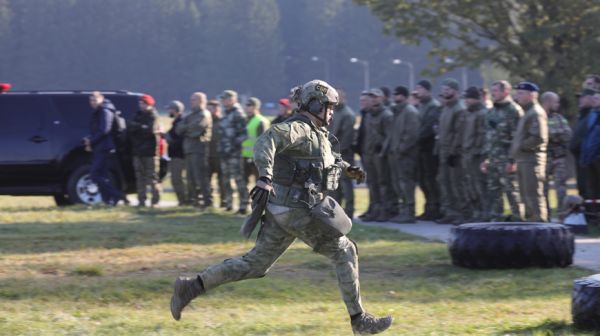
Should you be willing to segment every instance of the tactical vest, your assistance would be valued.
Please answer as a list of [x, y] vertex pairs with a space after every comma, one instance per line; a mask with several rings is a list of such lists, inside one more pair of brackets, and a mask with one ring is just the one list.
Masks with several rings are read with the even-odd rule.
[[296, 115], [285, 122], [301, 121], [308, 124], [317, 136], [306, 142], [301, 148], [287, 149], [275, 155], [273, 170], [273, 180], [274, 192], [269, 199], [272, 203], [289, 207], [311, 208], [323, 200], [323, 191], [337, 190], [341, 173], [341, 169], [337, 163], [325, 168], [322, 149], [324, 145], [321, 141], [318, 132], [307, 117], [300, 115]]
[[258, 137], [258, 129], [261, 124], [267, 120], [261, 115], [254, 115], [248, 122], [246, 126], [247, 135], [247, 139], [242, 142], [242, 158], [253, 158], [255, 144]]

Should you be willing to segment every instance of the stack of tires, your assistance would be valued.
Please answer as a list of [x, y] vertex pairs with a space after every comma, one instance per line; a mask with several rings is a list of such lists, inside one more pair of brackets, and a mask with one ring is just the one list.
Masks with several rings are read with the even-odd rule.
[[465, 224], [451, 228], [451, 235], [448, 244], [453, 265], [469, 268], [487, 269], [537, 267], [566, 267], [572, 264], [575, 244], [573, 235], [566, 226], [558, 224], [534, 223], [483, 223]]

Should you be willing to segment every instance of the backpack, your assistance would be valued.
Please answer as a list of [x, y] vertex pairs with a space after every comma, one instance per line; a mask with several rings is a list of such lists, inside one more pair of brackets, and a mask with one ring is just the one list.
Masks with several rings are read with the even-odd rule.
[[117, 149], [120, 149], [126, 147], [127, 142], [126, 121], [124, 117], [122, 116], [122, 112], [118, 110], [113, 110], [113, 122], [111, 128], [111, 135]]

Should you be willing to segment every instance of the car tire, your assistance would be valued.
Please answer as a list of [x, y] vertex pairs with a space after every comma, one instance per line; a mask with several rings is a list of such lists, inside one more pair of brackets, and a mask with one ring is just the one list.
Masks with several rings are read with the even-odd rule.
[[566, 226], [558, 224], [532, 223], [476, 223], [472, 224], [465, 224], [452, 228], [448, 246], [453, 265], [469, 268], [488, 269], [520, 268], [529, 267], [565, 267], [572, 264], [574, 252], [574, 236]]
[[98, 186], [89, 179], [90, 164], [84, 164], [73, 170], [68, 179], [67, 184], [67, 192], [69, 199], [74, 203], [87, 204], [91, 205], [98, 204], [102, 202]]
[[572, 297], [572, 316], [574, 324], [577, 328], [584, 329], [592, 329], [600, 331], [600, 274], [578, 279], [574, 281]]
[[53, 197], [57, 206], [61, 207], [64, 206], [68, 206], [73, 204], [73, 202], [71, 202], [68, 196], [69, 195], [61, 194], [55, 194]]

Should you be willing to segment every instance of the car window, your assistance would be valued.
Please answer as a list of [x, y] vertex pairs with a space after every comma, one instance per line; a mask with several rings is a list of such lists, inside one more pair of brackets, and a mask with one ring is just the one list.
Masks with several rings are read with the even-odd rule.
[[45, 120], [50, 118], [45, 118], [45, 116], [51, 117], [52, 109], [48, 98], [43, 96], [27, 95], [8, 95], [0, 95], [0, 130], [15, 131], [37, 130], [41, 128]]
[[53, 96], [52, 98], [55, 108], [58, 110], [61, 117], [61, 121], [74, 128], [89, 128], [91, 116], [93, 111], [89, 103], [89, 99], [87, 95], [68, 95], [64, 96]]

